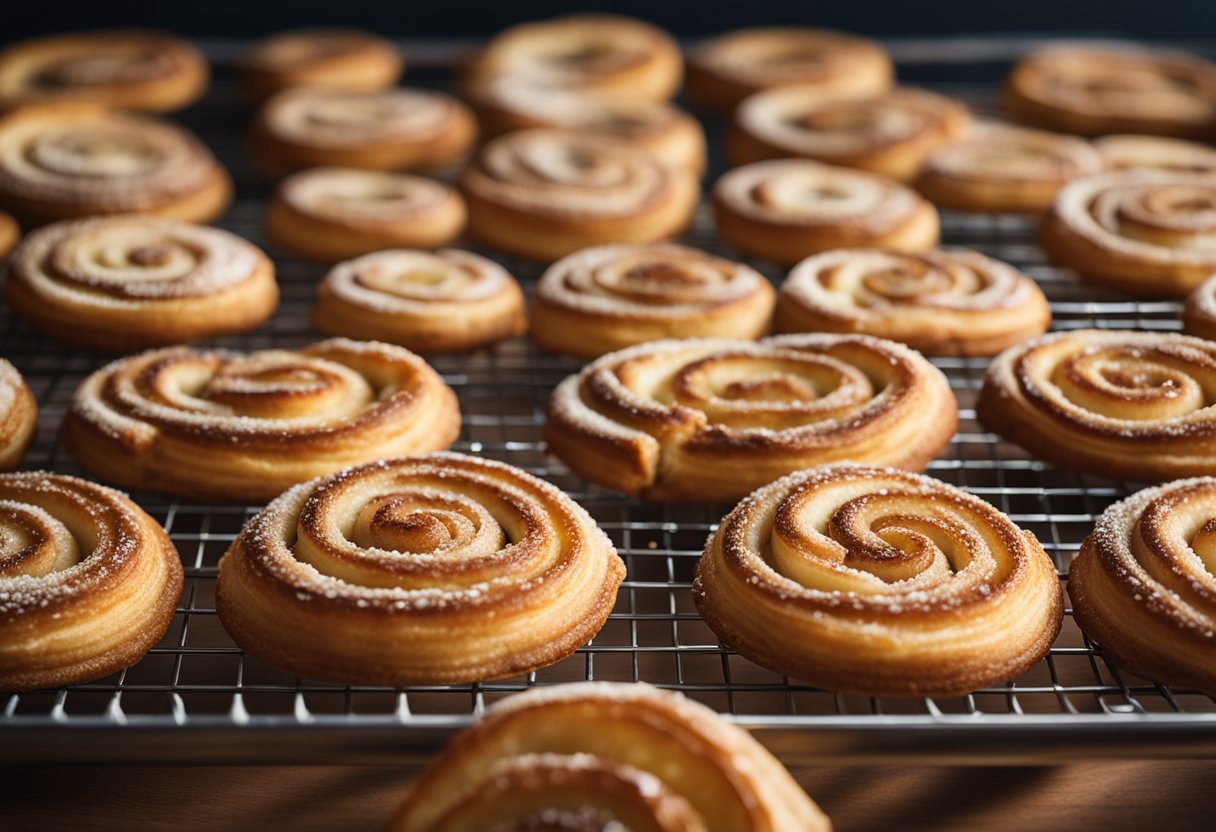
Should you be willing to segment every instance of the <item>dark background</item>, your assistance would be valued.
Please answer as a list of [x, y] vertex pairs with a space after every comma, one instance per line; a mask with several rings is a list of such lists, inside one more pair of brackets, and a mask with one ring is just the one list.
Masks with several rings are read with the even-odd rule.
[[695, 36], [741, 26], [771, 23], [807, 24], [887, 36], [976, 33], [1079, 33], [1117, 35], [1142, 39], [1175, 38], [1202, 40], [1216, 37], [1216, 0], [903, 0], [837, 0], [830, 2], [779, 0], [708, 0], [699, 3], [656, 0], [609, 3], [544, 1], [527, 3], [432, 0], [412, 3], [407, 0], [311, 0], [182, 2], [117, 0], [0, 0], [0, 4], [19, 14], [6, 15], [0, 41], [71, 29], [124, 25], [157, 26], [195, 37], [252, 36], [304, 25], [354, 25], [401, 37], [453, 36], [484, 37], [522, 19], [544, 17], [579, 10], [610, 10], [645, 18], [680, 35]]

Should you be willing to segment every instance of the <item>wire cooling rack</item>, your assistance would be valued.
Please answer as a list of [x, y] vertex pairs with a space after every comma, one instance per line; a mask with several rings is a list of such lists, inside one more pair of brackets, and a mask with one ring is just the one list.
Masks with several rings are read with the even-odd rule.
[[[30, 762], [320, 763], [422, 760], [489, 703], [526, 687], [578, 680], [644, 681], [683, 692], [746, 725], [788, 763], [879, 759], [998, 762], [1108, 757], [1204, 756], [1216, 753], [1216, 701], [1194, 692], [1172, 689], [1121, 672], [1077, 629], [1070, 612], [1048, 657], [1023, 676], [963, 697], [906, 700], [869, 698], [823, 691], [767, 671], [722, 648], [693, 608], [689, 584], [705, 539], [730, 506], [655, 507], [586, 484], [545, 452], [541, 438], [544, 402], [554, 385], [581, 366], [576, 361], [540, 354], [523, 338], [468, 355], [435, 357], [432, 363], [459, 394], [465, 424], [455, 449], [505, 461], [553, 482], [586, 507], [613, 540], [629, 569], [616, 606], [604, 630], [575, 656], [524, 677], [483, 684], [394, 689], [340, 686], [302, 679], [242, 654], [223, 630], [213, 608], [217, 561], [257, 506], [203, 505], [147, 494], [131, 495], [167, 529], [186, 566], [186, 586], [169, 633], [141, 662], [115, 676], [59, 690], [0, 697], [0, 760]], [[958, 432], [927, 472], [990, 501], [1039, 538], [1063, 575], [1097, 514], [1135, 485], [1055, 470], [984, 430], [974, 419], [974, 401], [987, 359], [940, 359], [962, 406]], [[1024, 217], [945, 214], [944, 243], [970, 247], [1018, 266], [1038, 280], [1051, 300], [1056, 329], [1090, 327], [1177, 330], [1179, 303], [1131, 301], [1087, 287], [1047, 263], [1033, 240], [1033, 223]], [[56, 346], [3, 308], [0, 312], [1, 353], [17, 364], [41, 405], [38, 436], [24, 467], [81, 473], [54, 440], [75, 385], [107, 358]], [[238, 184], [238, 199], [221, 225], [265, 247], [261, 215], [272, 185], [247, 167], [243, 144], [250, 114], [237, 97], [224, 67], [236, 44], [209, 44], [219, 72], [211, 96], [183, 117], [230, 167]], [[903, 78], [967, 100], [979, 113], [992, 110], [997, 81], [1025, 41], [913, 41], [894, 45]], [[314, 287], [324, 270], [268, 246], [278, 266], [283, 302], [274, 319], [257, 332], [214, 342], [239, 349], [302, 345], [316, 339], [308, 318]], [[412, 83], [442, 87], [449, 82], [457, 45], [407, 44]], [[704, 207], [686, 243], [733, 256], [716, 241]], [[540, 271], [536, 265], [498, 257], [529, 289]], [[716, 151], [723, 125], [707, 124]], [[757, 263], [774, 280], [781, 270]]]

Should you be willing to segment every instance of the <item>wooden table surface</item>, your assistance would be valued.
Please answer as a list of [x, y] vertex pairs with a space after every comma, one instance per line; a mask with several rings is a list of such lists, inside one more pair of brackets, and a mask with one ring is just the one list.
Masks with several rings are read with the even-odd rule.
[[[1172, 832], [1216, 829], [1216, 812], [1212, 799], [1216, 762], [1165, 761], [1074, 765], [1055, 768], [1011, 767], [867, 767], [803, 769], [795, 775], [832, 818], [838, 832], [873, 830], [1033, 830], [1037, 832], [1099, 830], [1158, 830]], [[0, 826], [7, 832], [53, 829], [96, 830], [324, 830], [382, 829], [413, 771], [388, 767], [353, 767], [99, 768], [77, 767], [53, 769], [8, 769], [0, 771]]]

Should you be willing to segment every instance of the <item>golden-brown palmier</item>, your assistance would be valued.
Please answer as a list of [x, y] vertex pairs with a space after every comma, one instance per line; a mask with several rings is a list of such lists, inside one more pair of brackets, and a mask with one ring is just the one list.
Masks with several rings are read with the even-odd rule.
[[1053, 262], [1076, 271], [1089, 282], [1142, 296], [1184, 296], [1216, 271], [1216, 174], [1192, 174], [1164, 171], [1129, 170], [1099, 174], [1072, 181], [1061, 189], [1039, 228], [1039, 242]]
[[1208, 145], [1169, 137], [1141, 135], [1112, 135], [1095, 139], [1093, 144], [1101, 156], [1105, 167], [1110, 170], [1153, 169], [1190, 173], [1216, 173], [1216, 149]]
[[44, 333], [65, 343], [93, 349], [116, 351], [171, 344], [257, 328], [273, 314], [279, 300], [272, 262], [256, 247], [226, 230], [142, 216], [116, 216], [64, 221], [30, 233], [14, 255], [5, 291], [12, 307]]
[[283, 173], [316, 166], [333, 166], [383, 170], [438, 170], [450, 167], [464, 158], [476, 137], [476, 122], [469, 108], [450, 96], [427, 90], [399, 88], [372, 91], [325, 88], [299, 87], [282, 90], [264, 103], [256, 119], [252, 142], [253, 156], [261, 168], [272, 173]]
[[778, 332], [855, 332], [896, 340], [928, 355], [988, 356], [1045, 332], [1052, 321], [1049, 303], [1035, 282], [1011, 266], [967, 249], [949, 249], [913, 254], [871, 249], [840, 249], [816, 255], [795, 266], [781, 287], [774, 323]]
[[799, 85], [818, 90], [823, 99], [872, 96], [891, 87], [894, 74], [891, 58], [877, 42], [838, 32], [796, 27], [740, 29], [704, 42], [689, 51], [687, 88], [690, 96], [700, 107], [726, 113], [753, 93], [777, 87]]
[[821, 91], [815, 85], [782, 87], [756, 93], [743, 101], [735, 111], [726, 146], [727, 157], [736, 166], [769, 159], [807, 158], [831, 164], [864, 169], [904, 182], [915, 177], [926, 157], [943, 144], [964, 136], [970, 124], [970, 114], [962, 102], [928, 91], [905, 88], [891, 90], [872, 97], [823, 100]]
[[628, 144], [574, 131], [536, 129], [507, 134], [489, 142], [462, 175], [461, 186], [469, 207], [469, 235], [487, 245], [528, 258], [550, 262], [584, 247], [608, 243], [649, 243], [672, 237], [689, 224], [700, 192], [696, 177], [686, 170], [665, 166], [646, 152]]
[[266, 231], [270, 239], [303, 257], [324, 262], [333, 262], [388, 248], [435, 248], [449, 243], [461, 233], [468, 214], [460, 194], [442, 182], [408, 174], [329, 167], [308, 169], [289, 176], [281, 182], [265, 214]]
[[0, 119], [0, 204], [27, 223], [42, 223], [99, 214], [137, 213], [195, 222], [207, 222], [222, 214], [231, 199], [232, 187], [228, 174], [199, 140], [175, 124], [144, 115], [113, 112], [94, 104], [66, 103], [24, 107]]
[[1068, 586], [1075, 618], [1084, 631], [1120, 664], [1137, 674], [1158, 682], [1216, 692], [1216, 479], [1204, 477], [1177, 481], [1141, 491], [1111, 506], [1101, 515], [1071, 565]]
[[940, 230], [937, 210], [915, 192], [892, 180], [867, 172], [829, 166], [807, 160], [778, 160], [754, 163], [731, 170], [717, 181], [711, 193], [715, 220], [720, 238], [750, 255], [791, 265], [813, 254], [834, 248], [879, 247], [902, 251], [926, 251], [937, 244]]
[[100, 477], [128, 489], [157, 491], [228, 502], [265, 500], [304, 480], [371, 459], [444, 449], [458, 437], [461, 419], [455, 394], [421, 358], [398, 346], [333, 338], [295, 351], [268, 350], [246, 354], [173, 348], [150, 351], [116, 361], [89, 375], [76, 391], [61, 431], [61, 441], [83, 467]]
[[203, 55], [187, 41], [166, 32], [133, 30], [64, 34], [16, 42], [0, 51], [0, 108], [7, 109], [20, 105], [65, 101], [85, 101], [119, 109], [167, 113], [188, 106], [203, 95], [209, 81], [209, 70]]
[[977, 404], [977, 415], [986, 427], [1041, 458], [1062, 467], [1142, 482], [1159, 481], [1207, 473], [1216, 462], [1216, 344], [1180, 334], [1133, 331], [1082, 330], [1053, 333], [1007, 350], [994, 360], [985, 378]]
[[641, 830], [661, 832], [830, 832], [830, 822], [775, 758], [751, 736], [699, 703], [645, 684], [573, 683], [528, 691], [495, 704], [474, 726], [457, 736], [412, 785], [390, 828], [394, 832], [482, 832], [486, 830]]
[[1182, 313], [1183, 326], [1185, 333], [1216, 342], [1216, 276], [1205, 281], [1197, 287], [1187, 296]]
[[17, 369], [7, 360], [0, 358], [0, 471], [6, 471], [17, 467], [36, 434], [38, 410], [35, 397]]
[[757, 342], [703, 339], [652, 342], [604, 356], [559, 384], [549, 402], [544, 436], [550, 450], [576, 472], [590, 481], [651, 500], [694, 502], [731, 501], [794, 470], [846, 459], [920, 471], [948, 443], [957, 423], [957, 403], [943, 374], [922, 356], [900, 344], [863, 335], [780, 335]]
[[25, 691], [95, 680], [138, 662], [169, 628], [183, 586], [183, 569], [177, 552], [161, 526], [122, 493], [77, 478], [43, 472], [0, 474], [0, 691]]
[[393, 86], [401, 76], [404, 66], [402, 56], [390, 41], [368, 32], [348, 29], [304, 29], [279, 33], [256, 44], [240, 57], [237, 64], [238, 79], [243, 92], [251, 99], [260, 101], [286, 88], [302, 86], [338, 88], [367, 91], [384, 89]]
[[698, 120], [685, 111], [669, 103], [640, 99], [626, 94], [589, 93], [508, 76], [491, 80], [479, 86], [474, 94], [474, 103], [484, 133], [490, 137], [517, 130], [544, 127], [574, 130], [628, 143], [646, 150], [666, 164], [687, 169], [698, 175], [705, 170], [707, 155], [705, 133]]
[[1017, 677], [1043, 659], [1062, 625], [1063, 601], [1056, 569], [1038, 541], [990, 504], [957, 488], [919, 474], [845, 464], [797, 472], [749, 495], [725, 518], [708, 540], [692, 589], [698, 611], [727, 646], [770, 670], [830, 689], [875, 695], [920, 696], [961, 694]]
[[585, 93], [616, 93], [647, 101], [667, 101], [678, 91], [682, 79], [683, 64], [679, 46], [669, 34], [646, 22], [622, 16], [603, 14], [573, 15], [513, 26], [491, 39], [467, 70], [464, 85], [472, 92], [489, 79], [509, 77]]
[[1103, 157], [1088, 141], [1070, 136], [994, 123], [974, 125], [965, 138], [940, 146], [926, 158], [915, 183], [916, 188], [937, 206], [950, 209], [991, 213], [1014, 212], [1039, 213], [1049, 207], [1060, 188], [1070, 180], [1102, 171], [1105, 166]]
[[0, 211], [0, 265], [4, 262], [20, 240], [20, 228], [14, 217]]
[[389, 342], [427, 353], [466, 350], [520, 335], [526, 330], [523, 292], [512, 276], [498, 264], [476, 254], [455, 250], [441, 250], [433, 253], [415, 250], [395, 249], [371, 253], [335, 266], [320, 284], [312, 318], [317, 328], [326, 334]]
[[674, 244], [608, 245], [581, 250], [556, 262], [546, 270], [535, 287], [529, 335], [544, 350], [590, 359], [635, 344], [668, 338], [709, 337], [752, 339], [768, 333], [775, 295], [769, 280], [747, 265]]
[[375, 462], [305, 483], [283, 494], [249, 522], [220, 562], [216, 603], [220, 619], [237, 644], [253, 655], [306, 677], [358, 684], [393, 685], [473, 682], [523, 674], [565, 658], [599, 632], [611, 610], [626, 570], [613, 545], [585, 511], [553, 486], [511, 466], [466, 455], [440, 454]]
[[1006, 109], [1015, 117], [1047, 128], [1086, 135], [1134, 133], [1201, 138], [1216, 134], [1216, 64], [1187, 53], [1146, 51], [1130, 45], [1066, 44], [1045, 48], [1026, 57], [1015, 66], [1007, 82], [1004, 100]]

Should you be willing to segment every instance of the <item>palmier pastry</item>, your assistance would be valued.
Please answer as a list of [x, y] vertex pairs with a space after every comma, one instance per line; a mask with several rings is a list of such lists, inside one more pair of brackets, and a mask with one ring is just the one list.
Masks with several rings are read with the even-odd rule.
[[15, 247], [20, 237], [20, 229], [15, 219], [6, 213], [0, 212], [0, 265], [4, 262]]
[[549, 267], [536, 285], [530, 325], [531, 337], [543, 350], [589, 358], [648, 341], [687, 337], [758, 338], [769, 331], [775, 293], [767, 279], [749, 266], [678, 245], [656, 244], [639, 246], [613, 245], [590, 248], [572, 254]]
[[917, 474], [844, 464], [795, 473], [749, 495], [722, 522], [710, 538], [698, 566], [692, 593], [699, 612], [724, 643], [763, 667], [828, 689], [886, 696], [928, 696], [962, 694], [1017, 677], [1038, 663], [1047, 653], [1062, 624], [1063, 601], [1056, 569], [1038, 541], [990, 504], [957, 488]]
[[872, 249], [842, 249], [815, 255], [794, 267], [781, 289], [774, 323], [779, 332], [858, 332], [894, 340], [931, 355], [993, 355], [1010, 346], [1044, 333], [1052, 321], [1048, 302], [1034, 281], [1011, 266], [966, 249], [947, 249], [915, 255]]
[[646, 22], [616, 15], [584, 14], [513, 26], [493, 38], [467, 70], [465, 82], [470, 92], [493, 77], [510, 77], [585, 93], [615, 93], [646, 101], [666, 101], [676, 93], [682, 80], [682, 58], [678, 44], [669, 34]]
[[286, 88], [303, 86], [337, 88], [365, 91], [379, 90], [393, 86], [402, 75], [403, 58], [390, 41], [367, 32], [341, 29], [306, 29], [281, 33], [261, 41], [242, 55], [237, 66], [239, 82], [245, 94], [253, 100], [261, 100]]
[[1088, 141], [1070, 136], [992, 123], [973, 126], [966, 138], [940, 146], [927, 157], [915, 183], [918, 190], [937, 206], [950, 209], [990, 213], [1016, 212], [1037, 213], [1047, 209], [1062, 186], [1072, 179], [1100, 172], [1104, 167], [1104, 158]]
[[744, 29], [713, 38], [692, 49], [688, 56], [688, 92], [699, 106], [719, 112], [731, 111], [740, 101], [756, 92], [782, 86], [801, 85], [818, 91], [823, 99], [863, 97], [879, 94], [891, 86], [894, 74], [891, 59], [878, 43], [838, 32], [794, 27]]
[[98, 679], [136, 663], [162, 638], [171, 623], [183, 584], [183, 569], [177, 552], [162, 528], [132, 501], [116, 491], [72, 477], [42, 472], [0, 474], [0, 690], [8, 692], [36, 690]]
[[76, 391], [61, 432], [61, 442], [85, 469], [123, 488], [166, 492], [194, 498], [232, 502], [257, 502], [271, 498], [292, 485], [348, 465], [398, 454], [422, 453], [448, 447], [459, 434], [460, 420], [456, 396], [423, 360], [402, 348], [378, 343], [332, 339], [296, 351], [272, 350], [243, 354], [171, 348], [143, 353], [116, 361], [88, 376]]
[[670, 103], [650, 101], [623, 94], [592, 94], [511, 77], [502, 77], [480, 85], [475, 93], [475, 105], [484, 132], [492, 137], [517, 130], [544, 127], [576, 130], [631, 144], [646, 150], [666, 164], [687, 169], [699, 176], [705, 169], [707, 153], [704, 131], [696, 118]]
[[1003, 352], [989, 367], [977, 404], [977, 416], [988, 428], [1040, 457], [1059, 466], [1139, 482], [1160, 481], [1212, 471], [1216, 460], [1216, 344], [1180, 334], [1131, 331], [1078, 330], [1050, 334]]
[[889, 179], [871, 173], [824, 165], [807, 160], [778, 160], [754, 163], [729, 171], [716, 182], [712, 194], [714, 216], [720, 238], [750, 255], [791, 265], [813, 254], [834, 248], [878, 247], [901, 251], [924, 251], [932, 248], [940, 238], [938, 212], [915, 192]]
[[1184, 296], [1216, 271], [1216, 174], [1190, 174], [1175, 172], [1134, 170], [1099, 174], [1073, 181], [1062, 188], [1040, 227], [1038, 240], [1053, 262], [1076, 271], [1089, 282], [1142, 296]]
[[915, 176], [926, 157], [942, 144], [963, 137], [970, 125], [970, 114], [961, 102], [923, 90], [897, 89], [867, 98], [824, 100], [817, 86], [786, 86], [753, 94], [737, 107], [725, 149], [732, 164], [739, 165], [770, 159], [807, 158], [831, 164], [864, 169], [905, 182]]
[[538, 129], [507, 134], [488, 143], [462, 176], [461, 185], [469, 206], [469, 235], [487, 245], [531, 259], [551, 261], [584, 247], [607, 243], [649, 243], [674, 236], [690, 223], [699, 193], [697, 179], [686, 170], [667, 167], [645, 152], [627, 144], [573, 131]]
[[401, 88], [373, 91], [302, 87], [284, 90], [270, 98], [259, 111], [253, 134], [253, 155], [260, 166], [271, 174], [318, 166], [340, 166], [379, 170], [438, 170], [450, 167], [464, 158], [476, 137], [476, 125], [472, 113], [464, 104], [449, 96], [431, 91]]
[[227, 173], [199, 140], [176, 125], [152, 117], [108, 111], [94, 104], [69, 103], [22, 108], [0, 119], [0, 205], [28, 223], [42, 223], [99, 214], [137, 213], [195, 222], [207, 222], [222, 214], [231, 199], [232, 185]]
[[65, 221], [48, 226], [29, 235], [14, 256], [5, 292], [13, 308], [50, 337], [73, 345], [102, 350], [128, 350], [175, 343], [257, 328], [273, 314], [279, 300], [273, 265], [258, 248], [231, 233], [214, 228], [148, 217], [120, 216]]
[[0, 108], [6, 109], [25, 104], [64, 101], [86, 101], [118, 109], [158, 112], [176, 111], [196, 101], [206, 90], [210, 71], [201, 53], [188, 42], [172, 34], [153, 31], [100, 31], [68, 34], [21, 41], [0, 50]]
[[1199, 57], [1179, 52], [1149, 52], [1125, 45], [1100, 46], [1072, 44], [1046, 48], [1030, 55], [1016, 65], [1006, 87], [1005, 106], [1013, 116], [1048, 128], [1085, 135], [1136, 133], [1195, 138], [1210, 137], [1216, 132], [1216, 65]]
[[443, 250], [433, 253], [414, 250], [395, 249], [376, 252], [334, 266], [319, 286], [313, 316], [316, 327], [326, 334], [384, 341], [424, 352], [439, 352], [465, 350], [521, 335], [526, 328], [523, 291], [507, 271], [488, 259], [465, 251]]
[[1101, 516], [1070, 566], [1068, 588], [1077, 623], [1117, 662], [1138, 675], [1170, 685], [1216, 692], [1216, 549], [1212, 546], [1216, 527], [1216, 479], [1205, 477], [1178, 481], [1143, 490], [1111, 506]]
[[460, 234], [468, 215], [463, 200], [457, 192], [442, 182], [406, 174], [345, 168], [313, 168], [293, 174], [282, 181], [266, 213], [266, 230], [270, 239], [301, 256], [324, 262], [333, 262], [384, 249], [404, 247], [433, 248], [448, 244]]
[[356, 684], [390, 685], [460, 683], [520, 675], [563, 659], [590, 640], [607, 620], [626, 570], [607, 537], [585, 511], [556, 488], [514, 467], [466, 455], [439, 455], [375, 462], [305, 483], [280, 496], [249, 522], [220, 562], [216, 599], [220, 619], [237, 644], [253, 655], [303, 676]]
[[0, 472], [16, 468], [36, 433], [38, 409], [34, 395], [16, 368], [6, 360], [0, 357]]
[[899, 344], [862, 335], [782, 335], [757, 342], [702, 339], [653, 342], [606, 355], [558, 385], [549, 403], [544, 436], [550, 450], [576, 472], [590, 481], [651, 500], [694, 502], [731, 501], [794, 470], [844, 459], [921, 470], [948, 443], [957, 423], [957, 403], [943, 374], [919, 354]]
[[572, 683], [520, 693], [496, 704], [473, 727], [458, 735], [415, 781], [390, 827], [393, 832], [480, 832], [486, 830], [645, 830], [649, 832], [780, 832], [829, 832], [832, 824], [779, 763], [757, 740], [699, 703], [645, 684]]
[[1216, 173], [1216, 148], [1204, 144], [1167, 137], [1138, 135], [1112, 135], [1096, 139], [1093, 143], [1100, 155], [1106, 168], [1111, 170], [1152, 169], [1203, 174]]
[[1216, 342], [1216, 276], [1205, 281], [1187, 296], [1182, 315], [1185, 333]]

